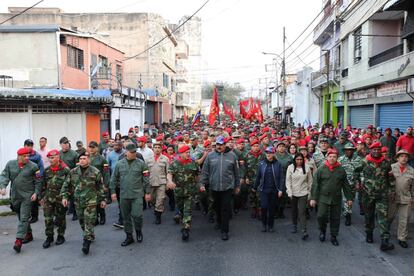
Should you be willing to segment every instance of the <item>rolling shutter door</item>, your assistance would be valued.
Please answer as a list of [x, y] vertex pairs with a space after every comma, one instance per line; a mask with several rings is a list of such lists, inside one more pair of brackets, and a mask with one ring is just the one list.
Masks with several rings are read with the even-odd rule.
[[387, 104], [379, 105], [379, 126], [384, 129], [389, 128], [393, 129], [398, 127], [401, 131], [405, 131], [407, 127], [413, 125], [413, 102], [407, 102], [403, 103]]
[[373, 105], [370, 105], [366, 106], [361, 106], [351, 107], [350, 110], [350, 118], [351, 126], [354, 128], [366, 128], [369, 124], [374, 124], [373, 120], [374, 118], [373, 109]]

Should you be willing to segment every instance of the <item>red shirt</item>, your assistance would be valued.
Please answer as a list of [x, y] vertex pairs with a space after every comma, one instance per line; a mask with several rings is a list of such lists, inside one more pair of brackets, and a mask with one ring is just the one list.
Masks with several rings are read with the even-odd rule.
[[396, 145], [401, 149], [403, 149], [407, 151], [412, 155], [410, 156], [414, 156], [414, 136], [410, 136], [404, 135], [399, 138]]

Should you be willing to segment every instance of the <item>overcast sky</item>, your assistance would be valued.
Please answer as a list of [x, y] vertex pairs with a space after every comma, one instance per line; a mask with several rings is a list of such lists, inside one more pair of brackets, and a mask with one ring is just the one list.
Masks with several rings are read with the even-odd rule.
[[[297, 37], [322, 9], [322, 0], [211, 0], [198, 15], [203, 19], [203, 34], [202, 52], [205, 65], [205, 80], [220, 80], [239, 83], [248, 89], [252, 87], [257, 88], [259, 84], [259, 78], [275, 76], [265, 72], [265, 63], [271, 64], [274, 56], [263, 56], [262, 51], [278, 53], [282, 53], [282, 34], [283, 26], [286, 26], [286, 36], [289, 44]], [[66, 12], [151, 12], [160, 14], [172, 23], [177, 22], [182, 16], [192, 14], [207, 0], [119, 0], [115, 1], [89, 0], [46, 0], [38, 7], [57, 7]], [[299, 47], [295, 52], [299, 54], [308, 48], [304, 54], [300, 55], [302, 62], [293, 53], [287, 60], [287, 72], [293, 72], [311, 61], [314, 68], [318, 66], [317, 58], [320, 54], [318, 49], [312, 45], [312, 34], [304, 42], [303, 40], [312, 30], [308, 30], [290, 49]], [[0, 0], [0, 12], [7, 12], [8, 6], [31, 6], [38, 0]], [[287, 56], [292, 52], [288, 49]], [[264, 80], [260, 84], [264, 86]]]

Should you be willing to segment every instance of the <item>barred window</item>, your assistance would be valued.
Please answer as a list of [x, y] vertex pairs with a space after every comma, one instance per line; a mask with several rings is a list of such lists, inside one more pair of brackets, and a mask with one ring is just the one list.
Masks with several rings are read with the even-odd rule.
[[83, 70], [84, 68], [84, 55], [83, 50], [68, 45], [67, 48], [67, 60], [68, 66], [78, 69]]
[[362, 56], [362, 38], [361, 33], [362, 35], [362, 30], [360, 26], [359, 28], [354, 31], [354, 63], [357, 63], [361, 60]]

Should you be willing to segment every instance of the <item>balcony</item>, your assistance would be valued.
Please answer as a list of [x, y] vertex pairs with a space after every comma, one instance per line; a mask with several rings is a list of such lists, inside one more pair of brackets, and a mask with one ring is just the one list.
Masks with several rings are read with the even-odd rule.
[[191, 107], [190, 96], [190, 94], [189, 93], [177, 92], [176, 95], [176, 106], [178, 107], [182, 106], [183, 107]]
[[329, 4], [325, 8], [324, 14], [321, 20], [315, 28], [314, 31], [313, 38], [314, 44], [318, 45], [322, 45], [324, 41], [325, 41], [330, 38], [333, 32], [335, 15], [333, 6]]
[[177, 63], [176, 66], [176, 74], [175, 78], [178, 84], [179, 83], [188, 83], [188, 79], [187, 70], [182, 64]]
[[369, 58], [369, 67], [370, 67], [383, 63], [387, 61], [395, 58], [399, 56], [403, 55], [404, 49], [403, 44], [400, 44], [396, 46], [380, 53], [374, 56]]
[[[325, 86], [327, 83], [328, 67], [326, 66], [324, 67], [318, 71], [314, 72], [311, 74], [312, 82], [312, 88], [316, 88], [321, 86]], [[329, 79], [331, 82], [334, 78], [334, 74], [335, 72], [333, 69], [333, 64], [330, 64], [329, 69]]]
[[178, 43], [176, 49], [175, 47], [176, 54], [176, 58], [179, 59], [188, 59], [189, 53], [189, 48], [188, 44], [184, 41], [182, 40], [178, 40]]

